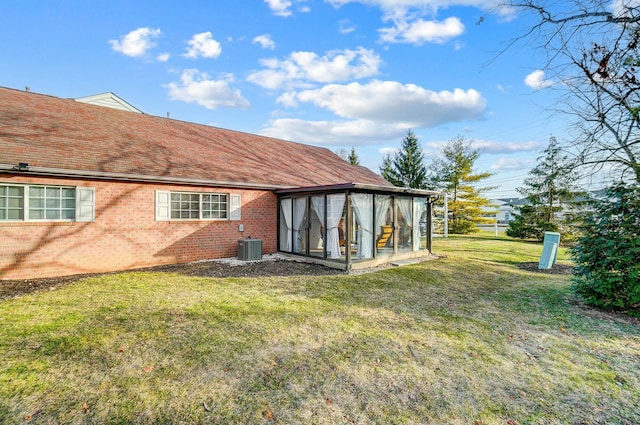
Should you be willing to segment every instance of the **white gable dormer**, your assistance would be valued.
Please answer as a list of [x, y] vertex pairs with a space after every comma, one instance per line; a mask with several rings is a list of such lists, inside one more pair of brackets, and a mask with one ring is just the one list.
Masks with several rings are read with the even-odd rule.
[[131, 112], [142, 113], [141, 111], [122, 99], [117, 96], [111, 92], [100, 94], [84, 97], [73, 99], [76, 101], [84, 103], [117, 109]]

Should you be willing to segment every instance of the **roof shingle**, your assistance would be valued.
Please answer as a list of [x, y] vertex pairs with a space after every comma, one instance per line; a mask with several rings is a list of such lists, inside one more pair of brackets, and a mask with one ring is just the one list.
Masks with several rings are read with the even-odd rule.
[[0, 87], [0, 164], [27, 163], [31, 166], [109, 174], [113, 173], [166, 178], [189, 179], [279, 187], [296, 187], [330, 185], [353, 183], [392, 186], [381, 177], [365, 167], [352, 166], [327, 149], [256, 135], [82, 103], [76, 101]]

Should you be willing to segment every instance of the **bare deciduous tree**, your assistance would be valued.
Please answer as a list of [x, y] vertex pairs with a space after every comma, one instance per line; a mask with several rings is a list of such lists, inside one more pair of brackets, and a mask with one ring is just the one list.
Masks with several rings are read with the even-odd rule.
[[554, 87], [563, 91], [559, 103], [563, 112], [572, 115], [575, 132], [567, 148], [575, 156], [576, 164], [594, 171], [608, 170], [615, 180], [640, 182], [640, 2], [620, 0], [553, 1], [547, 0], [510, 0], [508, 6], [518, 11], [528, 13], [535, 18], [534, 23], [520, 39], [525, 39], [547, 54], [545, 68], [548, 78], [554, 81]]

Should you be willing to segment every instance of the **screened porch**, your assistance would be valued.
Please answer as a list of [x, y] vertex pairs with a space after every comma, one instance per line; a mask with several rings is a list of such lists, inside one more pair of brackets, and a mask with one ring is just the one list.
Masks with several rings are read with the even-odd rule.
[[437, 198], [437, 192], [390, 187], [350, 184], [344, 185], [278, 191], [278, 248], [280, 252], [310, 258], [330, 266], [348, 269], [366, 267], [395, 260], [425, 256], [431, 253], [432, 202]]

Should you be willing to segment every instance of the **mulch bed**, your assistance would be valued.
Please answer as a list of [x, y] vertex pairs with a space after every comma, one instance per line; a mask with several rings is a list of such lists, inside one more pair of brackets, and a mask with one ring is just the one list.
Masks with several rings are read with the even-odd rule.
[[538, 269], [539, 263], [537, 262], [524, 262], [522, 263], [518, 263], [517, 266], [519, 268], [531, 272], [542, 273], [547, 274], [568, 275], [572, 274], [573, 267], [567, 265], [561, 264], [556, 264], [549, 269]]
[[[218, 261], [208, 261], [180, 264], [159, 266], [134, 270], [138, 271], [149, 271], [173, 273], [177, 273], [189, 276], [216, 277], [255, 277], [278, 276], [313, 275], [345, 275], [345, 270], [336, 269], [317, 264], [296, 261], [276, 259], [271, 261], [248, 262], [240, 265], [236, 265]], [[8, 280], [0, 281], [0, 300], [38, 291], [51, 290], [87, 277], [112, 274], [120, 272], [91, 274], [84, 274], [60, 277], [18, 280]]]
[[278, 260], [249, 262], [242, 264], [234, 265], [218, 261], [206, 261], [183, 264], [159, 266], [143, 270], [177, 273], [189, 276], [214, 277], [255, 277], [278, 276], [313, 275], [326, 275], [345, 274], [344, 270], [331, 268], [318, 264], [296, 261], [277, 259]]

